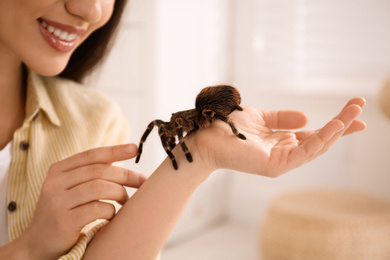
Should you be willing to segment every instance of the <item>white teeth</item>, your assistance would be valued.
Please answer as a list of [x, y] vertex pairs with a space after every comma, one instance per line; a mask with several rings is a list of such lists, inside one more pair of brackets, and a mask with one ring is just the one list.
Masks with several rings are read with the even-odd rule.
[[59, 29], [55, 29], [54, 33], [53, 34], [58, 37], [59, 37], [62, 31]]
[[47, 28], [47, 30], [51, 33], [52, 33], [56, 30], [55, 29], [54, 27], [49, 25]]
[[65, 40], [67, 41], [71, 41], [75, 39], [77, 35], [75, 34], [69, 34]]
[[65, 31], [61, 32], [61, 34], [59, 36], [59, 37], [61, 40], [65, 40], [68, 36], [68, 33]]
[[50, 25], [46, 25], [48, 24], [44, 21], [41, 21], [42, 26], [47, 29], [47, 31], [51, 33], [57, 37], [61, 40], [66, 41], [73, 41], [77, 36], [77, 34], [73, 34], [54, 27], [55, 26]]

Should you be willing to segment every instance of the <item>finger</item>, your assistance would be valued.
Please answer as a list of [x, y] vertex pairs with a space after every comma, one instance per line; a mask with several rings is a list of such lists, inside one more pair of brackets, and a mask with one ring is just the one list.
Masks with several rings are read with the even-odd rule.
[[334, 118], [332, 119], [338, 119], [345, 109], [352, 105], [356, 105], [362, 108], [366, 105], [366, 100], [362, 97], [355, 97], [347, 102], [347, 103], [343, 108], [339, 114]]
[[294, 162], [294, 168], [312, 159], [315, 155], [319, 153], [329, 141], [332, 137], [343, 129], [344, 129], [344, 125], [342, 121], [338, 120], [333, 120], [328, 122], [324, 127], [317, 132], [313, 132], [311, 136], [301, 143], [298, 147], [294, 149], [290, 156], [290, 162]]
[[76, 221], [79, 223], [78, 228], [81, 230], [85, 225], [94, 221], [97, 219], [104, 219], [109, 220], [113, 218], [115, 214], [116, 210], [115, 211], [115, 206], [110, 203], [101, 201], [94, 201], [89, 203], [88, 203], [72, 209], [70, 212], [72, 221]]
[[349, 127], [356, 118], [356, 117], [360, 115], [362, 111], [362, 109], [359, 105], [356, 104], [350, 105], [342, 110], [337, 119], [342, 121], [343, 122], [345, 126], [345, 130]]
[[120, 205], [127, 201], [128, 195], [125, 188], [121, 185], [115, 183], [102, 180], [93, 180], [88, 182], [81, 184], [69, 190], [67, 196], [68, 200], [67, 205], [70, 208], [74, 208], [84, 204], [99, 200], [110, 200], [117, 201]]
[[68, 171], [79, 167], [97, 163], [110, 164], [114, 162], [126, 160], [135, 157], [137, 154], [137, 146], [134, 144], [124, 144], [126, 145], [121, 145], [102, 147], [97, 148], [89, 150], [79, 153], [57, 163], [56, 162], [56, 166], [63, 171]]
[[[365, 130], [367, 127], [366, 123], [363, 121], [355, 119], [356, 120], [353, 120], [350, 126], [344, 131], [343, 136], [345, 136], [356, 132]], [[314, 131], [312, 130], [304, 130], [306, 131], [295, 132], [297, 140], [301, 141], [307, 138], [311, 135], [312, 135]], [[318, 130], [317, 130], [315, 131], [320, 131]]]
[[[356, 102], [352, 100], [351, 101], [347, 103], [350, 105], [345, 106], [341, 112], [337, 116], [332, 119], [335, 120], [340, 120], [344, 122], [345, 126], [344, 132], [341, 133], [345, 135], [358, 131], [365, 130], [366, 126], [365, 122], [355, 119], [357, 116], [361, 114], [362, 110], [359, 104], [349, 104]], [[304, 140], [313, 134], [314, 130], [305, 130], [303, 131], [296, 132], [296, 138], [301, 141]], [[316, 130], [314, 131], [317, 131], [317, 133], [320, 129]], [[355, 99], [359, 100], [361, 99], [357, 98]]]
[[362, 109], [366, 104], [366, 100], [362, 97], [355, 97], [348, 101], [346, 105], [345, 105], [343, 109], [344, 109], [349, 106], [355, 104], [361, 107]]
[[262, 115], [267, 127], [271, 128], [272, 129], [295, 129], [300, 128], [306, 125], [308, 120], [306, 114], [300, 111], [290, 110], [271, 111], [267, 111], [261, 110]]
[[105, 164], [90, 164], [92, 165], [83, 166], [67, 172], [63, 175], [63, 179], [65, 189], [70, 189], [74, 187], [83, 183], [98, 179], [112, 182], [129, 187], [135, 188], [139, 188], [146, 179], [144, 175], [128, 169]]
[[340, 137], [344, 135], [346, 130], [351, 126], [355, 119], [355, 118], [361, 114], [362, 110], [360, 106], [356, 104], [354, 104], [345, 108], [340, 114], [339, 119], [343, 122], [345, 127], [331, 138], [327, 144], [325, 145], [320, 153], [321, 154], [327, 151]]
[[355, 119], [347, 129], [345, 130], [343, 135], [345, 136], [346, 135], [352, 134], [352, 133], [364, 130], [368, 127], [364, 121], [358, 120]]
[[314, 131], [312, 130], [305, 130], [303, 131], [295, 132], [295, 133], [297, 140], [302, 141], [311, 136], [314, 132], [318, 132], [319, 130]]

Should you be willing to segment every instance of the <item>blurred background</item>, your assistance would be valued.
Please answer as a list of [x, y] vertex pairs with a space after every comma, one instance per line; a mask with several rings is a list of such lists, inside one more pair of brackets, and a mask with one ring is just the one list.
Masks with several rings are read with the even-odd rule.
[[[320, 158], [281, 177], [274, 179], [227, 171], [218, 171], [197, 190], [162, 253], [161, 260], [192, 259], [259, 259], [258, 238], [260, 225], [270, 201], [275, 195], [285, 190], [307, 187], [334, 187], [359, 190], [390, 199], [390, 162], [389, 158], [390, 136], [390, 121], [380, 110], [377, 102], [379, 92], [390, 72], [390, 1], [383, 0], [130, 0], [116, 43], [106, 63], [89, 79], [88, 84], [97, 87], [107, 93], [119, 103], [131, 124], [131, 142], [138, 142], [148, 123], [157, 118], [168, 121], [172, 112], [193, 108], [196, 95], [204, 86], [223, 83], [234, 84], [239, 88], [244, 103], [267, 109], [295, 109], [305, 111], [309, 118], [308, 129], [319, 128], [336, 115], [348, 100], [355, 96], [364, 96], [368, 102], [361, 117], [368, 125], [368, 130], [342, 139], [327, 153]], [[128, 167], [150, 175], [165, 157], [157, 134], [154, 130], [145, 144], [142, 160], [136, 165], [133, 160], [126, 163]]]

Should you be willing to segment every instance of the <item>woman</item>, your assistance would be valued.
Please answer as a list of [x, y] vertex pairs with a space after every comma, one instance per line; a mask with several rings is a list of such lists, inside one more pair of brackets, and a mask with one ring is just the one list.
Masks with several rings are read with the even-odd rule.
[[[175, 172], [169, 159], [165, 160], [146, 182], [144, 175], [111, 164], [136, 157], [138, 148], [133, 144], [117, 145], [125, 141], [127, 132], [126, 123], [116, 105], [99, 92], [77, 84], [103, 58], [100, 54], [109, 48], [108, 41], [120, 18], [125, 2], [120, 0], [0, 0], [0, 124], [0, 158], [6, 158], [0, 170], [1, 181], [6, 184], [6, 193], [0, 195], [2, 210], [0, 221], [6, 228], [1, 228], [1, 237], [9, 238], [0, 249], [0, 259], [141, 259], [154, 259], [158, 254], [194, 190], [216, 169], [225, 168], [266, 176], [275, 177], [312, 160], [323, 153], [343, 135], [365, 129], [365, 123], [356, 119], [365, 103], [364, 99], [356, 98], [349, 101], [341, 113], [319, 130], [298, 132], [278, 131], [278, 129], [295, 129], [304, 126], [308, 120], [301, 111], [266, 111], [243, 105], [244, 111], [234, 112], [230, 115], [240, 132], [248, 138], [244, 141], [231, 135], [231, 130], [226, 124], [218, 122], [187, 137], [186, 142], [191, 149], [194, 163], [187, 163], [183, 153], [176, 149], [172, 151], [180, 167]], [[105, 200], [112, 200], [124, 205], [116, 215], [114, 206]], [[140, 189], [129, 199], [124, 186]], [[97, 219], [104, 219], [110, 222], [88, 224]]]

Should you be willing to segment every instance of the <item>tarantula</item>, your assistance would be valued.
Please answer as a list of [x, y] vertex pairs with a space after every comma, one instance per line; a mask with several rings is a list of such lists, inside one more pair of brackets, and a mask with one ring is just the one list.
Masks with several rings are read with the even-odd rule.
[[210, 126], [214, 120], [221, 120], [229, 125], [234, 135], [244, 140], [247, 139], [243, 134], [239, 133], [231, 119], [227, 116], [236, 109], [241, 111], [244, 109], [240, 106], [241, 100], [239, 91], [234, 87], [227, 85], [218, 85], [204, 88], [197, 96], [195, 104], [196, 109], [192, 109], [173, 113], [168, 123], [161, 120], [154, 120], [149, 124], [140, 141], [138, 150], [138, 154], [136, 158], [136, 163], [138, 163], [142, 154], [143, 144], [154, 127], [154, 126], [158, 126], [158, 132], [161, 139], [162, 145], [172, 162], [174, 169], [177, 170], [178, 166], [174, 156], [171, 151], [176, 145], [176, 135], [188, 161], [193, 162], [192, 156], [184, 140], [184, 133], [189, 134], [201, 128], [205, 128]]

